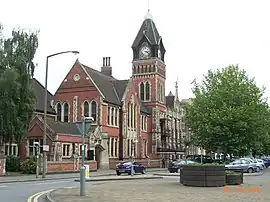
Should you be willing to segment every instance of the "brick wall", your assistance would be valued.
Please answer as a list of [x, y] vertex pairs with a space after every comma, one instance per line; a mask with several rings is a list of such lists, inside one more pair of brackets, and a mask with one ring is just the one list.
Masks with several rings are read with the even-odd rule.
[[[137, 162], [145, 166], [145, 167], [152, 168], [160, 168], [161, 166], [161, 161], [159, 160], [149, 160], [149, 161], [146, 159], [137, 159], [136, 162]], [[118, 162], [123, 162], [116, 159], [110, 159], [109, 164], [110, 162], [110, 169], [114, 169], [116, 168], [116, 164], [120, 163]]]
[[[73, 161], [68, 161], [56, 162], [48, 161], [48, 172], [56, 172], [71, 171], [75, 171], [80, 169], [81, 166], [80, 163], [78, 167], [76, 164], [75, 166]], [[86, 161], [85, 164], [88, 165], [90, 170], [97, 170], [97, 165], [96, 161]]]

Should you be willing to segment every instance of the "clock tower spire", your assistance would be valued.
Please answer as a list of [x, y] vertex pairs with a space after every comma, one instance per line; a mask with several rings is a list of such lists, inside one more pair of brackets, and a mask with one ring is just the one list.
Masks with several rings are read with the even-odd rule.
[[157, 29], [152, 16], [148, 8], [148, 11], [131, 47], [133, 51], [132, 73], [132, 77], [138, 89], [138, 93], [142, 102], [147, 106], [151, 108], [156, 106], [160, 106], [165, 111], [165, 88], [166, 70], [166, 66], [164, 60], [166, 50], [163, 44], [162, 38]]

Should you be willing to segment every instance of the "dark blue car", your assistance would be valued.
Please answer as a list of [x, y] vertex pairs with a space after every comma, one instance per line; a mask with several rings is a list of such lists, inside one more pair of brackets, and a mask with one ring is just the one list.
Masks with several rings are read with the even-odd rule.
[[266, 168], [268, 168], [270, 165], [270, 158], [266, 158], [262, 159]]
[[145, 174], [146, 172], [145, 166], [136, 162], [122, 162], [124, 163], [117, 164], [116, 167], [116, 173], [117, 175], [121, 175], [122, 173], [126, 173], [130, 175], [131, 175], [132, 169], [132, 164], [133, 166], [134, 173], [138, 173]]

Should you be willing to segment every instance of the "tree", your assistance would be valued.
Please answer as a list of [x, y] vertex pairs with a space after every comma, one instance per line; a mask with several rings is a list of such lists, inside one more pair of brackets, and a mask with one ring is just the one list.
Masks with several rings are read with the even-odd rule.
[[201, 84], [194, 83], [193, 92], [195, 96], [191, 104], [187, 105], [186, 112], [186, 117], [187, 123], [193, 133], [192, 139], [195, 145], [214, 152], [217, 151], [221, 151], [226, 154], [243, 155], [249, 154], [252, 150], [257, 151], [266, 139], [268, 140], [269, 125], [269, 114], [267, 101], [263, 96], [264, 90], [257, 87], [254, 79], [250, 79], [244, 70], [240, 70], [238, 66], [231, 65], [229, 67], [214, 71], [209, 70], [205, 76]]
[[25, 139], [29, 123], [35, 109], [35, 103], [36, 99], [32, 88], [31, 87], [31, 80], [33, 76], [35, 66], [33, 61], [38, 45], [38, 32], [26, 32], [23, 30], [18, 29], [12, 31], [12, 36], [6, 39], [2, 33], [3, 28], [0, 24], [0, 113], [0, 145], [2, 145], [6, 142], [15, 142], [19, 145]]

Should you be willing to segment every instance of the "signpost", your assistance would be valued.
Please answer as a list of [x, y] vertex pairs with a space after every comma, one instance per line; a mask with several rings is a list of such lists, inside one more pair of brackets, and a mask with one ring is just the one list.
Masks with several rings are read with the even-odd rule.
[[[92, 122], [94, 121], [93, 117], [83, 117], [82, 122], [79, 122], [76, 124], [78, 128], [82, 135], [82, 159], [80, 171], [80, 196], [85, 196], [85, 184], [86, 174], [85, 157], [85, 137], [88, 132], [89, 132], [91, 123]], [[88, 168], [88, 177], [89, 175], [89, 166]], [[87, 125], [87, 129], [86, 127]], [[87, 123], [89, 124], [86, 124]]]
[[34, 142], [35, 149], [36, 153], [35, 151], [36, 155], [36, 178], [40, 177], [39, 176], [39, 160], [40, 150], [40, 146], [39, 142]]

